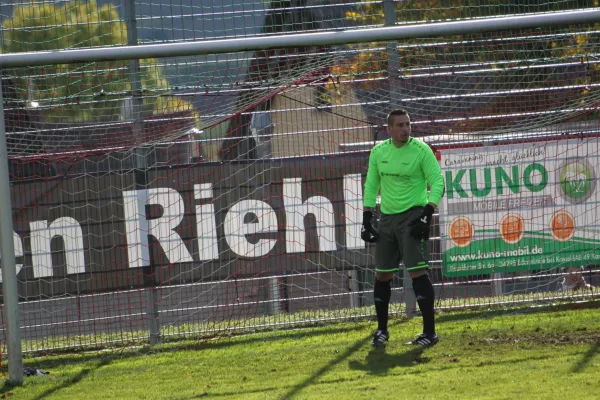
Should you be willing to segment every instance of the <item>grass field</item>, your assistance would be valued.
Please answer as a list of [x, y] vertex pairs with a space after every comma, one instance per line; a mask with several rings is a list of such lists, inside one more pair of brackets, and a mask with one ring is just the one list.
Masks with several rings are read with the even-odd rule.
[[424, 351], [403, 344], [421, 330], [420, 319], [394, 321], [390, 326], [391, 340], [385, 350], [373, 350], [369, 344], [374, 325], [371, 320], [284, 331], [267, 332], [208, 341], [182, 341], [151, 347], [137, 347], [119, 351], [67, 354], [26, 359], [26, 365], [50, 371], [50, 375], [26, 378], [23, 387], [2, 386], [1, 398], [26, 399], [188, 399], [210, 398], [269, 399], [463, 399], [599, 399], [600, 392], [600, 303], [596, 301], [582, 305], [529, 309], [447, 313], [438, 316], [439, 345]]

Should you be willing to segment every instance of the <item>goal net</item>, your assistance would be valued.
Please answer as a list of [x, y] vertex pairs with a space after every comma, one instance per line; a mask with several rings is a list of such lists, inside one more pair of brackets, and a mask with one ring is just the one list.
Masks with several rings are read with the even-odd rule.
[[[441, 309], [596, 296], [598, 240], [596, 174], [598, 165], [599, 25], [581, 24], [368, 43], [287, 48], [195, 56], [6, 68], [2, 70], [2, 87], [12, 186], [14, 233], [25, 351], [142, 340], [194, 334], [206, 335], [250, 328], [289, 326], [372, 315], [373, 247], [361, 242], [362, 195], [369, 149], [378, 141], [387, 139], [386, 116], [392, 108], [406, 108], [411, 115], [413, 135], [428, 143], [438, 155], [447, 187], [430, 244], [431, 270]], [[134, 14], [107, 1], [81, 1], [58, 3], [45, 1], [1, 6], [3, 53], [143, 44], [381, 27], [386, 17], [400, 25], [571, 10], [594, 6], [593, 2], [558, 1], [553, 3], [482, 1], [468, 7], [453, 1], [395, 2], [395, 9], [385, 11], [382, 2], [246, 2], [242, 4], [137, 2]], [[394, 313], [410, 312], [414, 306], [401, 274], [394, 280]]]

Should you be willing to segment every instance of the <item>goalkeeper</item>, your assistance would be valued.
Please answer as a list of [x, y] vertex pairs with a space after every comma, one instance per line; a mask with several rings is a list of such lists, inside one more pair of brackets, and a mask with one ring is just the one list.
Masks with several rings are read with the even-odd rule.
[[[402, 261], [411, 276], [412, 284], [423, 319], [423, 331], [411, 343], [425, 348], [436, 344], [439, 340], [435, 330], [434, 313], [434, 289], [428, 274], [429, 265], [427, 244], [432, 215], [444, 192], [444, 184], [439, 165], [433, 152], [427, 144], [410, 136], [411, 131], [410, 118], [406, 110], [400, 109], [391, 112], [387, 117], [388, 131], [390, 138], [378, 144], [371, 150], [365, 187], [363, 221], [361, 238], [368, 243], [376, 243], [376, 270], [374, 286], [374, 300], [378, 323], [378, 327], [371, 345], [378, 346], [385, 345], [390, 336], [388, 329], [388, 312], [391, 293], [391, 281]], [[376, 231], [372, 224], [373, 212], [376, 205], [376, 199], [379, 191], [381, 195], [381, 218], [379, 227]], [[430, 187], [429, 198], [427, 192], [427, 183]]]

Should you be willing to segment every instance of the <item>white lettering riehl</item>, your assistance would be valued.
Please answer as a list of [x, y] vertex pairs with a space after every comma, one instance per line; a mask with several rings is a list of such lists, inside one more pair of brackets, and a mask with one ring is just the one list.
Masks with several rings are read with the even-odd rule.
[[[193, 184], [193, 212], [186, 214], [185, 203], [178, 190], [164, 187], [138, 190], [126, 190], [122, 192], [127, 261], [128, 268], [140, 268], [150, 265], [149, 236], [153, 237], [160, 247], [169, 263], [187, 263], [217, 260], [224, 249], [220, 247], [224, 242], [234, 254], [243, 257], [255, 258], [264, 256], [271, 252], [280, 238], [276, 233], [283, 226], [285, 230], [285, 253], [297, 253], [306, 251], [306, 218], [309, 214], [315, 218], [318, 241], [318, 251], [334, 251], [344, 246], [349, 249], [365, 248], [365, 243], [359, 238], [362, 214], [362, 174], [343, 175], [343, 214], [336, 215], [331, 200], [323, 196], [314, 196], [304, 199], [302, 180], [298, 178], [284, 179], [283, 189], [285, 224], [281, 224], [274, 209], [267, 202], [258, 200], [241, 200], [229, 206], [225, 213], [222, 227], [223, 241], [219, 241], [215, 206], [213, 202], [213, 188], [211, 183]], [[87, 252], [93, 249], [87, 247], [81, 223], [71, 217], [63, 216], [52, 221], [42, 220], [33, 221], [28, 224], [30, 240], [25, 241], [15, 232], [13, 236], [17, 266], [17, 273], [26, 267], [24, 255], [30, 250], [34, 278], [54, 277], [53, 253], [59, 245], [63, 254], [67, 274], [76, 274], [86, 272]], [[178, 231], [185, 219], [191, 217], [195, 219], [197, 251], [190, 252], [190, 238], [183, 238]], [[157, 207], [163, 211], [158, 217], [149, 217], [146, 210], [149, 205]], [[336, 238], [336, 223], [344, 225], [342, 237]], [[30, 244], [30, 249], [23, 249], [24, 245]]]

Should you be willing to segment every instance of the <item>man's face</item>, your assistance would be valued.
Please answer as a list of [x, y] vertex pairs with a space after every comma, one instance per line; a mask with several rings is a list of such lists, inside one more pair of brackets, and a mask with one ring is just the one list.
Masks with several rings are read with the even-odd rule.
[[388, 127], [388, 132], [390, 136], [394, 141], [404, 143], [408, 141], [411, 132], [410, 119], [408, 115], [395, 115], [390, 119], [392, 119], [391, 123]]

